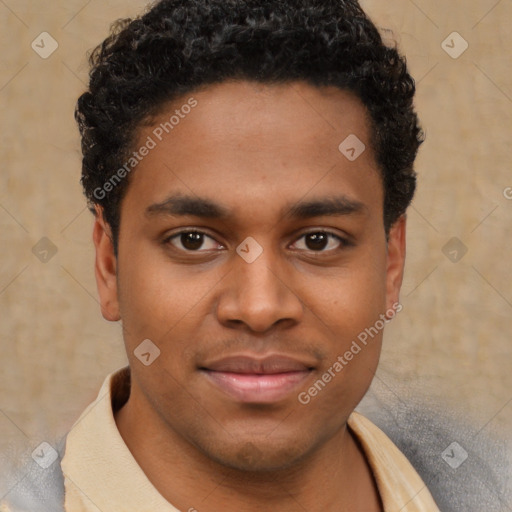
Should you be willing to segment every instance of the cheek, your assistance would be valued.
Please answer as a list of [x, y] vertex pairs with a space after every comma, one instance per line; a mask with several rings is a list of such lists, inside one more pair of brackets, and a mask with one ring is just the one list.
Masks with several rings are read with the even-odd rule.
[[321, 304], [321, 316], [328, 324], [334, 326], [350, 336], [357, 336], [360, 330], [372, 325], [386, 309], [386, 287], [385, 262], [382, 255], [374, 253], [367, 256], [362, 256], [356, 264], [343, 268], [334, 275], [324, 280], [321, 286], [314, 287], [317, 298], [317, 303]]
[[325, 279], [322, 287], [317, 287], [317, 315], [328, 328], [327, 335], [331, 341], [329, 345], [329, 353], [324, 362], [323, 372], [330, 370], [336, 374], [331, 387], [332, 393], [326, 393], [323, 398], [328, 403], [339, 400], [342, 394], [345, 400], [353, 405], [359, 402], [370, 383], [376, 370], [380, 354], [384, 323], [380, 316], [386, 312], [385, 254], [376, 251], [366, 257], [362, 256], [357, 265], [345, 268], [330, 279]]
[[119, 297], [122, 320], [126, 332], [127, 344], [135, 344], [146, 338], [153, 340], [159, 346], [164, 345], [165, 339], [174, 338], [178, 346], [182, 337], [176, 335], [186, 331], [201, 316], [207, 315], [208, 295], [215, 287], [221, 277], [215, 272], [201, 271], [190, 267], [172, 265], [159, 251], [150, 248], [137, 251], [132, 250], [129, 257], [119, 261]]
[[[318, 300], [315, 314], [321, 321], [318, 328], [325, 332], [329, 340], [326, 354], [316, 379], [308, 388], [303, 390], [302, 403], [308, 402], [315, 408], [322, 422], [335, 426], [349, 414], [361, 400], [367, 391], [374, 376], [380, 356], [384, 323], [379, 316], [385, 312], [385, 280], [382, 276], [382, 271], [376, 265], [364, 271], [354, 269], [328, 281], [323, 288], [322, 300]], [[328, 381], [325, 385], [318, 381]]]

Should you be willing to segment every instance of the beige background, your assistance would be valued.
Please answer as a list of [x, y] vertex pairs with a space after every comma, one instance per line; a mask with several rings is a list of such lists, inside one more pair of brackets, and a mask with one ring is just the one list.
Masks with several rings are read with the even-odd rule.
[[[405, 401], [424, 397], [472, 421], [480, 432], [509, 432], [512, 418], [512, 199], [512, 179], [510, 149], [512, 145], [511, 0], [469, 0], [455, 2], [424, 0], [367, 0], [362, 3], [379, 27], [393, 32], [418, 82], [417, 106], [427, 137], [417, 163], [419, 190], [409, 214], [408, 262], [402, 297], [404, 309], [388, 329], [380, 369], [375, 385]], [[0, 106], [1, 110], [0, 197], [0, 341], [0, 446], [20, 442], [34, 446], [65, 433], [77, 416], [94, 397], [106, 374], [126, 363], [119, 326], [102, 320], [96, 298], [91, 237], [92, 217], [86, 209], [79, 182], [80, 162], [78, 133], [73, 118], [74, 104], [87, 79], [86, 53], [106, 36], [111, 20], [137, 13], [146, 2], [119, 0], [0, 0]], [[33, 51], [30, 43], [43, 31], [48, 31], [60, 46], [46, 61]], [[470, 44], [465, 54], [453, 60], [443, 49], [441, 43], [455, 30]], [[59, 251], [45, 264], [31, 252], [34, 245], [46, 235]], [[457, 237], [469, 250], [458, 263], [452, 263], [442, 250], [452, 237]]]

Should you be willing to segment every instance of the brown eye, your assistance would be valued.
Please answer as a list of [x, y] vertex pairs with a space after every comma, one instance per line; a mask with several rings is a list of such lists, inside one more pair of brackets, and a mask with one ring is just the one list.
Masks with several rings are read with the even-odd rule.
[[190, 232], [188, 233], [182, 233], [180, 236], [180, 240], [184, 248], [188, 250], [195, 250], [200, 249], [203, 244], [204, 240], [204, 235], [200, 233], [194, 232]]
[[196, 231], [183, 231], [168, 238], [165, 242], [170, 244], [182, 251], [189, 252], [202, 252], [206, 250], [210, 250], [219, 248], [220, 244], [216, 242], [213, 238], [202, 232]]
[[319, 231], [304, 234], [294, 244], [296, 249], [299, 249], [309, 251], [325, 253], [350, 245], [348, 241], [339, 236], [329, 232]]
[[320, 233], [313, 233], [306, 235], [306, 245], [308, 249], [316, 251], [325, 249], [328, 243], [328, 235], [325, 233], [318, 232]]

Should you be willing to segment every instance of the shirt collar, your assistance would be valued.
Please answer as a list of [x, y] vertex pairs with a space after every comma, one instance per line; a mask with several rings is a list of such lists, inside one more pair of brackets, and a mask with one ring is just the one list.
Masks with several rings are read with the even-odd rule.
[[[65, 509], [83, 512], [96, 512], [138, 510], [157, 510], [161, 512], [180, 512], [166, 501], [148, 479], [132, 455], [121, 436], [115, 423], [114, 414], [127, 400], [130, 392], [130, 367], [124, 367], [106, 377], [95, 401], [86, 408], [68, 433], [65, 453], [61, 464], [65, 480]], [[385, 512], [439, 512], [426, 486], [409, 462], [387, 436], [364, 416], [354, 412], [349, 418], [348, 426], [359, 441], [374, 475]]]

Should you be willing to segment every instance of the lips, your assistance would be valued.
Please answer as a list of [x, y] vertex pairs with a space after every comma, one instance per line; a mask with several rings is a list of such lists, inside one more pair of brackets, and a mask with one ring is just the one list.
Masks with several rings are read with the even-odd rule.
[[281, 401], [290, 395], [295, 389], [299, 388], [310, 375], [314, 368], [311, 363], [283, 355], [272, 355], [261, 358], [244, 355], [238, 355], [224, 358], [209, 363], [200, 368], [211, 384], [229, 396], [237, 401], [247, 403], [271, 403]]
[[275, 374], [302, 371], [309, 370], [312, 366], [307, 363], [289, 357], [277, 355], [269, 356], [259, 359], [254, 357], [241, 355], [243, 356], [233, 356], [221, 359], [205, 365], [206, 369], [213, 371], [237, 373], [242, 374]]

